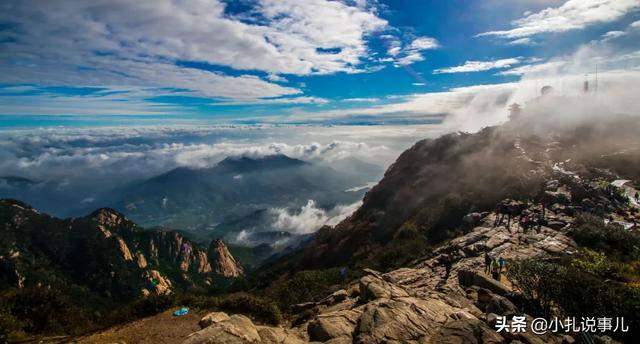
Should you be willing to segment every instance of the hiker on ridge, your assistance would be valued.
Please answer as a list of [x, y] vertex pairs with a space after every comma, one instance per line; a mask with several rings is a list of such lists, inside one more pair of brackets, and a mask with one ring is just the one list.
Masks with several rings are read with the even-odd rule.
[[445, 255], [441, 256], [441, 265], [442, 263], [445, 267], [445, 279], [449, 277], [452, 267], [453, 263], [451, 254], [443, 254]]
[[495, 212], [495, 220], [493, 226], [494, 227], [495, 227], [502, 223], [502, 217], [500, 204], [499, 203], [496, 207]]
[[502, 257], [500, 257], [498, 261], [499, 271], [500, 274], [502, 274], [504, 269], [505, 269], [506, 264], [506, 260]]
[[494, 260], [493, 264], [491, 265], [493, 266], [492, 271], [492, 278], [495, 280], [499, 281], [500, 279], [500, 272], [498, 263]]
[[485, 268], [485, 272], [486, 274], [490, 274], [492, 265], [493, 259], [488, 253], [489, 252], [485, 252], [484, 258]]

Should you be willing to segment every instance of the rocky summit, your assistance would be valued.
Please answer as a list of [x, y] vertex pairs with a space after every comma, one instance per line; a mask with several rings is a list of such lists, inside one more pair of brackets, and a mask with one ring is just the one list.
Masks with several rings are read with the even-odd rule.
[[243, 267], [238, 263], [224, 243], [220, 240], [213, 240], [209, 248], [208, 255], [210, 257], [213, 264], [213, 271], [218, 274], [228, 278], [242, 276], [244, 272]]

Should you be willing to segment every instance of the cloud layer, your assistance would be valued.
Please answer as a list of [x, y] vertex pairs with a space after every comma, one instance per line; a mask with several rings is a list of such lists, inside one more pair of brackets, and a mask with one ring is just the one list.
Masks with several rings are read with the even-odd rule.
[[507, 30], [503, 30], [491, 31], [480, 34], [479, 36], [495, 36], [514, 39], [518, 39], [543, 33], [558, 32], [562, 32], [584, 28], [593, 24], [611, 22], [619, 19], [634, 9], [640, 8], [640, 3], [636, 0], [570, 0], [557, 7], [550, 7], [536, 13], [528, 13], [523, 17], [512, 22], [514, 28]]
[[348, 205], [339, 205], [334, 208], [327, 211], [318, 207], [314, 200], [309, 200], [307, 204], [297, 211], [284, 208], [271, 209], [276, 218], [272, 226], [276, 229], [296, 234], [308, 234], [313, 233], [325, 225], [334, 226], [349, 216], [361, 206], [363, 202], [358, 202]]
[[493, 69], [498, 69], [507, 68], [520, 63], [522, 58], [508, 58], [506, 59], [502, 59], [490, 61], [466, 61], [463, 65], [434, 70], [434, 74], [462, 73], [471, 72], [476, 72], [485, 71]]
[[[163, 87], [208, 97], [240, 99], [274, 97], [299, 94], [300, 90], [279, 85], [272, 81], [282, 81], [277, 74], [309, 75], [359, 71], [362, 60], [367, 54], [366, 36], [387, 26], [387, 22], [369, 10], [336, 1], [318, 0], [300, 1], [278, 0], [261, 0], [256, 3], [251, 17], [229, 13], [224, 3], [218, 0], [161, 0], [152, 2], [99, 0], [93, 1], [10, 1], [0, 4], [0, 22], [6, 25], [0, 33], [1, 50], [0, 57], [0, 82], [13, 84], [72, 85], [115, 87]], [[240, 71], [262, 71], [272, 76], [265, 81], [251, 74], [235, 73], [231, 75], [213, 66], [224, 66]]]
[[329, 128], [297, 126], [288, 127], [254, 126], [226, 126], [210, 127], [178, 126], [162, 127], [125, 127], [103, 128], [61, 128], [7, 131], [0, 131], [0, 177], [17, 176], [31, 179], [38, 182], [50, 182], [76, 189], [86, 197], [94, 197], [98, 191], [111, 189], [136, 180], [140, 180], [161, 174], [176, 167], [209, 167], [229, 156], [240, 156], [259, 157], [267, 155], [282, 154], [298, 159], [330, 163], [340, 159], [353, 158], [383, 166], [392, 162], [398, 154], [422, 136], [416, 128], [380, 127], [333, 127]]

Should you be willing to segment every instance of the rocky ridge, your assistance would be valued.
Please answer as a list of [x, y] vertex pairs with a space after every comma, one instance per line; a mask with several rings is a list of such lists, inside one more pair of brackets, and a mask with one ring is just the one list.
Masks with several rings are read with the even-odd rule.
[[[545, 227], [538, 233], [524, 233], [519, 229], [509, 230], [503, 226], [492, 228], [493, 215], [488, 215], [482, 226], [476, 227], [468, 234], [441, 248], [434, 257], [419, 262], [413, 267], [395, 270], [384, 274], [371, 270], [366, 270], [367, 275], [350, 285], [347, 289], [338, 291], [316, 303], [299, 305], [300, 310], [306, 310], [293, 322], [301, 324], [288, 328], [277, 328], [254, 325], [249, 319], [241, 316], [217, 316], [215, 321], [203, 323], [207, 326], [183, 343], [299, 343], [308, 342], [343, 343], [503, 343], [510, 339], [533, 343], [563, 343], [561, 337], [536, 338], [526, 334], [511, 336], [496, 332], [491, 323], [497, 315], [514, 315], [518, 310], [507, 296], [512, 292], [506, 280], [504, 284], [493, 280], [482, 272], [484, 265], [481, 254], [486, 253], [511, 259], [544, 257], [571, 252], [575, 247], [573, 241], [560, 231]], [[449, 275], [439, 261], [439, 255], [445, 252], [455, 252], [456, 257]], [[263, 332], [270, 334], [262, 339]], [[273, 332], [278, 334], [274, 341]]]
[[212, 255], [175, 231], [151, 231], [140, 228], [121, 214], [109, 208], [99, 209], [87, 217], [62, 220], [43, 214], [23, 203], [9, 200], [0, 200], [0, 216], [4, 225], [0, 257], [3, 264], [2, 274], [9, 287], [23, 287], [29, 285], [49, 284], [49, 277], [39, 275], [33, 272], [43, 268], [63, 273], [62, 280], [82, 285], [86, 284], [96, 292], [131, 297], [170, 293], [177, 287], [211, 284], [216, 276], [227, 278], [237, 277], [243, 274], [243, 269], [220, 240], [211, 244], [217, 249]]

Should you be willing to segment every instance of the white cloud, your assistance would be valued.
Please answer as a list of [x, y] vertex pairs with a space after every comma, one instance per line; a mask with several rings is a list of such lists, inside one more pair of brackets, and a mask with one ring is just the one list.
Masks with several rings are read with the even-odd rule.
[[[423, 53], [426, 50], [431, 50], [439, 48], [440, 44], [435, 38], [423, 36], [416, 38], [410, 43], [404, 47], [398, 45], [388, 50], [388, 54], [394, 57], [396, 66], [404, 66], [425, 60]], [[396, 44], [400, 44], [398, 41]]]
[[[144, 127], [130, 128], [59, 128], [7, 131], [0, 132], [0, 176], [7, 175], [21, 176], [39, 181], [71, 179], [74, 184], [88, 185], [88, 189], [112, 188], [136, 179], [148, 178], [178, 167], [210, 167], [229, 156], [263, 157], [268, 155], [281, 154], [294, 158], [321, 163], [328, 163], [345, 158], [352, 157], [375, 164], [386, 165], [402, 150], [419, 136], [410, 129], [399, 131], [395, 128], [354, 127], [308, 128], [304, 126], [228, 126], [212, 127], [204, 126]], [[392, 149], [386, 146], [387, 141], [394, 145]], [[398, 147], [398, 141], [405, 142]]]
[[285, 83], [289, 81], [286, 78], [276, 74], [268, 74], [266, 78], [270, 81], [277, 82]]
[[528, 37], [523, 37], [525, 38], [521, 38], [513, 40], [508, 43], [510, 45], [518, 45], [533, 46], [537, 44], [537, 43], [530, 38]]
[[627, 32], [623, 31], [609, 31], [602, 35], [602, 38], [605, 40], [617, 39], [616, 38], [622, 37], [628, 34]]
[[[180, 93], [160, 89], [136, 87], [116, 87], [105, 89], [98, 89], [93, 93], [85, 95], [67, 95], [48, 91], [39, 87], [26, 86], [24, 87], [8, 87], [0, 89], [0, 103], [2, 103], [2, 114], [9, 115], [34, 114], [43, 115], [73, 115], [132, 114], [147, 115], [183, 111], [185, 109], [148, 100], [151, 97], [161, 95], [180, 95]], [[18, 93], [16, 89], [23, 89]]]
[[396, 46], [391, 48], [387, 51], [388, 55], [392, 56], [396, 56], [401, 53], [402, 48], [400, 46]]
[[412, 64], [416, 62], [424, 61], [425, 59], [421, 52], [408, 52], [407, 55], [402, 57], [397, 60], [396, 61], [396, 65], [399, 66], [404, 66]]
[[342, 100], [344, 102], [363, 103], [376, 102], [380, 100], [377, 98], [347, 98]]
[[529, 64], [521, 66], [504, 71], [498, 73], [498, 75], [520, 76], [526, 74], [530, 75], [535, 75], [547, 73], [552, 72], [554, 73], [560, 69], [567, 65], [568, 62], [560, 60], [561, 61], [553, 61], [533, 64]]
[[440, 46], [437, 40], [433, 38], [429, 37], [420, 37], [416, 39], [409, 45], [409, 50], [417, 50], [419, 51], [439, 48]]
[[514, 29], [491, 31], [479, 34], [478, 36], [495, 36], [515, 39], [532, 36], [537, 34], [555, 32], [562, 32], [584, 28], [591, 25], [616, 21], [631, 11], [640, 7], [640, 3], [636, 0], [569, 0], [558, 7], [550, 7], [536, 13], [525, 14], [525, 16], [512, 22]]
[[458, 66], [439, 69], [434, 70], [433, 74], [458, 73], [477, 72], [490, 70], [494, 69], [498, 69], [507, 68], [520, 63], [522, 58], [517, 57], [513, 58], [502, 59], [491, 61], [467, 61], [462, 65]]
[[211, 104], [211, 105], [218, 106], [243, 105], [275, 105], [298, 104], [326, 104], [330, 101], [324, 98], [314, 97], [300, 96], [302, 97], [283, 98], [267, 99], [260, 99], [245, 101], [225, 101]]
[[640, 28], [640, 20], [639, 20], [637, 21], [636, 21], [630, 24], [629, 26], [632, 28]]
[[334, 226], [346, 218], [359, 208], [362, 202], [357, 202], [350, 205], [339, 205], [328, 211], [322, 209], [317, 207], [315, 201], [309, 200], [307, 204], [298, 211], [292, 211], [283, 207], [270, 210], [277, 216], [273, 224], [273, 228], [297, 234], [308, 234], [316, 231], [325, 225]]
[[431, 137], [447, 132], [462, 130], [467, 131], [475, 131], [485, 126], [497, 124], [507, 119], [507, 106], [513, 102], [524, 104], [528, 101], [539, 96], [540, 87], [548, 84], [568, 96], [582, 96], [582, 84], [586, 79], [594, 83], [594, 75], [596, 64], [599, 70], [599, 77], [598, 99], [601, 105], [605, 105], [613, 112], [628, 113], [639, 106], [638, 97], [634, 94], [640, 85], [640, 51], [624, 51], [596, 42], [582, 47], [572, 54], [543, 61], [538, 58], [527, 58], [520, 61], [527, 64], [499, 72], [500, 75], [520, 76], [520, 81], [498, 84], [479, 85], [455, 88], [442, 92], [418, 93], [406, 96], [388, 97], [386, 102], [366, 107], [330, 110], [303, 114], [307, 120], [314, 118], [356, 118], [366, 116], [388, 121], [394, 118], [421, 119], [440, 118], [444, 121], [439, 125], [433, 125], [424, 130], [424, 136]]
[[[9, 84], [30, 83], [42, 85], [99, 85], [109, 87], [163, 87], [187, 90], [201, 96], [240, 99], [276, 97], [301, 93], [298, 89], [280, 86], [250, 75], [230, 76], [193, 67], [197, 66], [218, 65], [240, 70], [263, 71], [269, 73], [272, 81], [283, 82], [279, 74], [308, 75], [358, 71], [363, 59], [367, 57], [367, 35], [387, 27], [387, 22], [370, 10], [351, 6], [338, 1], [318, 0], [299, 1], [289, 0], [259, 0], [254, 10], [262, 17], [262, 21], [251, 23], [226, 15], [224, 3], [219, 0], [199, 0], [186, 2], [177, 0], [159, 0], [154, 2], [97, 0], [93, 1], [68, 0], [64, 1], [11, 0], [2, 3], [0, 22], [13, 24], [2, 32], [0, 59], [0, 82]], [[193, 61], [200, 64], [185, 64], [184, 61]]]

